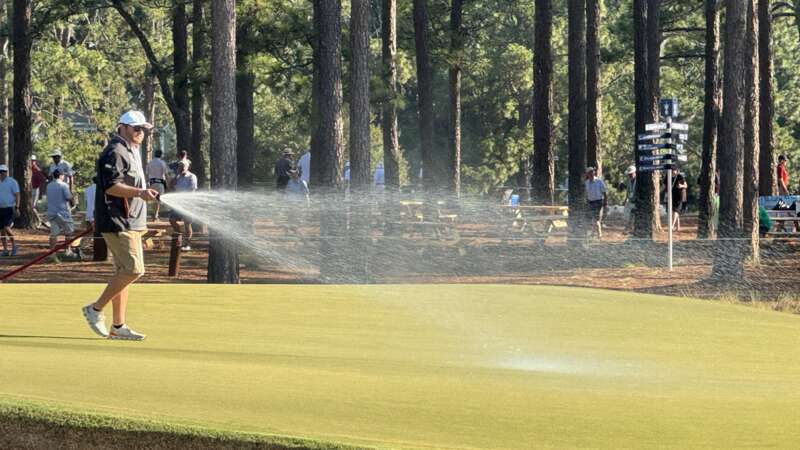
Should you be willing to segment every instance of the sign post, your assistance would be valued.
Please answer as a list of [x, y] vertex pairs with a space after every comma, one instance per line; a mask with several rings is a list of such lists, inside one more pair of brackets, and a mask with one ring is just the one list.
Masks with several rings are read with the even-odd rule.
[[683, 144], [688, 138], [688, 124], [680, 123], [673, 123], [673, 118], [677, 118], [679, 111], [679, 105], [677, 98], [660, 100], [660, 114], [666, 121], [645, 125], [646, 133], [638, 135], [637, 144], [637, 172], [644, 173], [665, 170], [667, 181], [668, 245], [667, 265], [669, 271], [673, 271], [673, 208], [672, 195], [673, 171], [677, 166], [678, 162], [687, 160]]

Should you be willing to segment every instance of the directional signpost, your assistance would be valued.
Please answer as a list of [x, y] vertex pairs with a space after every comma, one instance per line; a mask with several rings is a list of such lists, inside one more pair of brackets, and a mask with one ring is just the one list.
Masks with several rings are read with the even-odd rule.
[[684, 149], [684, 144], [688, 139], [688, 123], [672, 123], [673, 118], [678, 118], [679, 108], [677, 98], [660, 100], [660, 112], [665, 121], [645, 125], [645, 133], [637, 135], [637, 170], [641, 173], [648, 173], [658, 171], [666, 171], [667, 177], [667, 183], [668, 235], [668, 268], [671, 272], [673, 268], [672, 185], [672, 172], [677, 166], [677, 162], [686, 162], [688, 158]]

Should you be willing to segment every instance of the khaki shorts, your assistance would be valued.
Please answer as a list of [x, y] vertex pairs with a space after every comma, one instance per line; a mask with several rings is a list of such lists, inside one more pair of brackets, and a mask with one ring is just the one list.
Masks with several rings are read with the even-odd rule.
[[50, 225], [50, 237], [56, 237], [62, 235], [68, 236], [74, 234], [74, 223], [71, 218], [67, 220], [60, 216], [52, 216], [48, 218]]
[[115, 269], [119, 273], [135, 275], [143, 275], [145, 271], [143, 256], [142, 237], [145, 231], [126, 231], [128, 232], [110, 233], [101, 233], [106, 243], [108, 248], [113, 256]]

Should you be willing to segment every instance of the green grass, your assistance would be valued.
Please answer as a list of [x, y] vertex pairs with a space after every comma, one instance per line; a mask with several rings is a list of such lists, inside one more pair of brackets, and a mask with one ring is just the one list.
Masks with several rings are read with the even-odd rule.
[[258, 286], [138, 285], [132, 290], [128, 323], [149, 335], [145, 342], [113, 342], [93, 338], [78, 309], [99, 294], [100, 285], [0, 285], [0, 414], [21, 414], [74, 425], [132, 427], [284, 442], [414, 448], [651, 447], [794, 447], [800, 438], [800, 317], [722, 303], [594, 290], [547, 287], [478, 285], [348, 286]]

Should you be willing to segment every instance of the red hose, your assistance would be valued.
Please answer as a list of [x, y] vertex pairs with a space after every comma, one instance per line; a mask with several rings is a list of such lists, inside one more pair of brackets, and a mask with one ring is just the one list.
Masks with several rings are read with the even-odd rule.
[[85, 236], [94, 230], [90, 228], [70, 240], [58, 245], [52, 249], [24, 265], [13, 270], [1, 276], [0, 277], [0, 284], [28, 268], [40, 262], [49, 256], [67, 247], [75, 241]]

